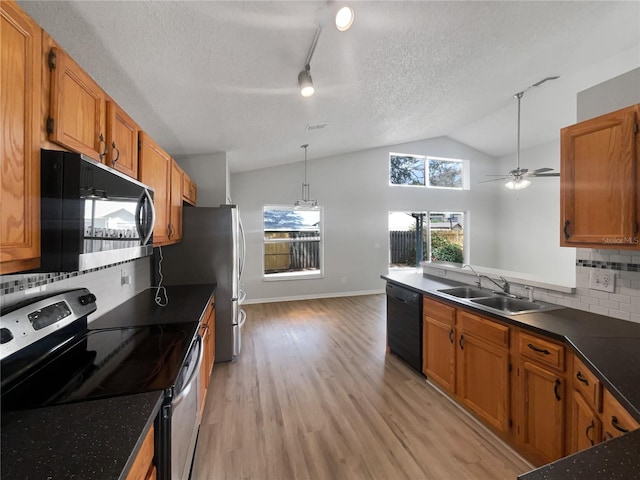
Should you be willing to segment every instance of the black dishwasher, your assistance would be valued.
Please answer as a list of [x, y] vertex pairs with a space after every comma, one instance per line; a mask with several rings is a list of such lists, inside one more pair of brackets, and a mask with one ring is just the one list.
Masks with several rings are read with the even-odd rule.
[[387, 340], [390, 351], [399, 357], [418, 372], [422, 374], [422, 295], [417, 292], [407, 289], [387, 281], [386, 291], [387, 297]]

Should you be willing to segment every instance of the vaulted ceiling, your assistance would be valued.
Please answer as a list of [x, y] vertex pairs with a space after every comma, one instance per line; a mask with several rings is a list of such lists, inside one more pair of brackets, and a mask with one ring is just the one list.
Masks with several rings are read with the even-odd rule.
[[[331, 16], [338, 2], [296, 1], [106, 1], [25, 1], [19, 2], [147, 132], [174, 156], [226, 151], [232, 173], [303, 160], [299, 146], [309, 142], [309, 159], [445, 135], [497, 157], [515, 151], [516, 104], [513, 95], [550, 74], [562, 77], [526, 93], [522, 105], [523, 148], [557, 139], [560, 127], [575, 122], [575, 93], [640, 65], [640, 1], [491, 1], [349, 1], [357, 16], [349, 31], [341, 33], [333, 26]], [[317, 94], [306, 99], [300, 95], [297, 81], [318, 24], [324, 25], [310, 66]], [[306, 131], [306, 125], [327, 122], [324, 129]]]

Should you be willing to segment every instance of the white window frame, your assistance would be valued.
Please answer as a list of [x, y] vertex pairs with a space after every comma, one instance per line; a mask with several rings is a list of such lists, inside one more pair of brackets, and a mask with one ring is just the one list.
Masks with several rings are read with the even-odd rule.
[[[396, 187], [409, 187], [433, 189], [444, 190], [470, 190], [470, 161], [468, 160], [453, 158], [416, 154], [389, 152], [389, 186]], [[412, 157], [423, 160], [424, 163], [425, 185], [416, 185], [396, 184], [391, 182], [391, 156]], [[457, 162], [462, 164], [462, 187], [447, 187], [430, 185], [428, 168], [429, 160], [435, 160], [451, 162]]]
[[[263, 281], [277, 281], [298, 280], [319, 279], [324, 278], [324, 211], [323, 207], [296, 207], [289, 205], [277, 205], [269, 204], [263, 205], [262, 214], [262, 277]], [[269, 244], [284, 243], [291, 243], [294, 242], [319, 242], [319, 271], [302, 272], [265, 273], [265, 245]], [[265, 234], [264, 213], [266, 209], [300, 211], [319, 211], [319, 233], [320, 239], [265, 239]]]

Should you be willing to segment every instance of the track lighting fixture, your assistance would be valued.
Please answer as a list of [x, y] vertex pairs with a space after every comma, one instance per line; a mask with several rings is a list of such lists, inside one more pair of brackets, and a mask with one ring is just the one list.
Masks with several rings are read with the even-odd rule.
[[299, 72], [298, 78], [298, 82], [301, 94], [304, 97], [308, 97], [314, 94], [315, 91], [310, 73], [310, 66], [308, 63], [303, 70]]
[[349, 29], [353, 23], [354, 19], [354, 10], [347, 6], [340, 8], [335, 17], [335, 22], [336, 28], [340, 31], [345, 31]]

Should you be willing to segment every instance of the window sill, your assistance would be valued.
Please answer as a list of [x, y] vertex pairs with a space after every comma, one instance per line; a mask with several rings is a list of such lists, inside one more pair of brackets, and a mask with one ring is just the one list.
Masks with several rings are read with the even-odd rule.
[[268, 282], [273, 281], [302, 280], [311, 279], [317, 279], [324, 278], [323, 272], [313, 271], [308, 273], [302, 272], [288, 272], [263, 275], [263, 280]]

